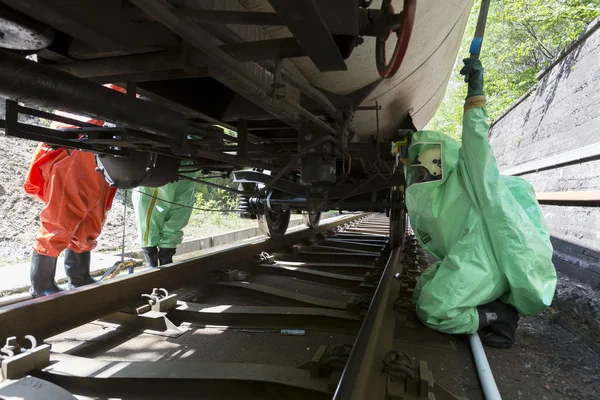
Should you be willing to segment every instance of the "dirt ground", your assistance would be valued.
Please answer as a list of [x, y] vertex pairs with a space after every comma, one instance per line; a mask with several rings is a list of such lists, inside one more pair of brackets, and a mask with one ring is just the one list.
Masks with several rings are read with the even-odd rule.
[[557, 290], [552, 307], [540, 315], [521, 319], [517, 333], [516, 343], [510, 350], [485, 349], [501, 394], [508, 399], [576, 399], [591, 400], [600, 398], [600, 343], [598, 336], [600, 325], [600, 291], [570, 279], [559, 272]]

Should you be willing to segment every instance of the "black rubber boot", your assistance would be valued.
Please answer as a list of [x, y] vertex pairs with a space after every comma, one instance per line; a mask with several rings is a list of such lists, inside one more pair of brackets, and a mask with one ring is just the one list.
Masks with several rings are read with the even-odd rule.
[[56, 293], [62, 291], [56, 284], [54, 280], [56, 270], [57, 258], [43, 255], [33, 251], [30, 272], [31, 287], [29, 291], [32, 296], [36, 298]]
[[516, 330], [518, 326], [519, 316], [517, 310], [510, 305], [505, 304], [499, 301], [495, 301], [485, 305], [478, 306], [479, 322], [479, 329], [481, 332], [481, 337], [482, 343], [490, 347], [505, 349], [509, 348], [514, 344], [515, 340]]
[[96, 282], [90, 275], [91, 252], [78, 253], [68, 248], [65, 251], [65, 255], [64, 264], [65, 272], [69, 280], [68, 289], [79, 287], [91, 284]]
[[159, 263], [158, 254], [158, 249], [155, 245], [154, 247], [146, 247], [142, 248], [144, 256], [146, 263], [150, 268], [154, 268], [158, 267]]
[[158, 255], [159, 263], [161, 266], [173, 263], [173, 257], [176, 253], [176, 248], [159, 248]]

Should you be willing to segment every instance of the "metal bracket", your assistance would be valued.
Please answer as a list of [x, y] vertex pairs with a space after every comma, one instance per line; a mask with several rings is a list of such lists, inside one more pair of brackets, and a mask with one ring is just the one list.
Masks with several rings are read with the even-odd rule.
[[237, 270], [228, 270], [226, 271], [222, 271], [222, 280], [228, 282], [240, 281], [244, 281], [248, 278], [248, 273]]
[[401, 282], [401, 286], [400, 290], [403, 291], [412, 291], [416, 285], [417, 281], [417, 276], [421, 275], [418, 269], [414, 269], [410, 271], [416, 271], [416, 276], [412, 273], [407, 271], [403, 271], [403, 273], [399, 276], [396, 278]]
[[101, 319], [102, 323], [117, 324], [122, 328], [145, 332], [145, 333], [170, 337], [178, 337], [187, 332], [190, 328], [184, 325], [178, 326], [173, 323], [168, 317], [167, 313], [177, 307], [177, 294], [169, 294], [165, 288], [154, 288], [151, 294], [144, 294], [140, 296], [144, 299], [148, 299], [148, 303], [133, 309], [125, 309], [105, 317]]
[[387, 375], [386, 389], [387, 399], [394, 400], [402, 400], [413, 396], [418, 398], [420, 394], [418, 382], [419, 381], [415, 363], [413, 359], [405, 353], [397, 350], [391, 350], [386, 353], [383, 362], [383, 370]]
[[175, 155], [184, 155], [188, 156], [191, 154], [191, 150], [188, 139], [186, 135], [182, 135], [170, 140], [170, 146], [171, 149]]
[[1, 370], [0, 380], [13, 379], [19, 379], [25, 376], [29, 372], [36, 369], [41, 369], [49, 364], [51, 346], [47, 344], [42, 344], [38, 346], [35, 338], [31, 335], [27, 335], [23, 338], [31, 343], [31, 348], [23, 347], [18, 344], [15, 336], [7, 338], [6, 343], [0, 350]]
[[364, 283], [376, 286], [379, 282], [381, 278], [382, 274], [382, 270], [377, 270], [370, 272], [366, 272], [364, 276]]
[[[16, 101], [6, 100], [6, 105], [5, 120], [0, 119], [0, 128], [5, 128], [6, 135], [20, 138], [48, 143], [58, 147], [74, 148], [85, 150], [93, 151], [100, 154], [110, 154], [122, 156], [128, 155], [124, 150], [117, 150], [104, 146], [97, 146], [77, 140], [80, 135], [84, 135], [88, 136], [95, 135], [117, 135], [123, 133], [123, 129], [115, 128], [105, 128], [58, 115], [53, 114], [19, 105]], [[19, 122], [19, 115], [31, 116], [69, 124], [80, 128], [66, 129], [52, 129], [40, 126]]]
[[393, 400], [409, 400], [413, 399], [444, 400], [457, 400], [454, 396], [443, 387], [436, 383], [426, 361], [419, 361], [418, 364], [412, 358], [402, 351], [396, 350], [392, 350], [385, 354], [383, 365], [383, 371], [387, 373], [386, 392], [387, 396], [386, 399]]
[[352, 297], [348, 300], [347, 305], [347, 311], [351, 314], [356, 314], [364, 316], [367, 312], [370, 306], [372, 300], [372, 296], [364, 295], [359, 297]]
[[258, 260], [259, 265], [260, 264], [264, 264], [271, 265], [275, 264], [275, 257], [266, 252], [262, 252], [257, 256]]
[[175, 294], [170, 295], [166, 289], [162, 288], [154, 288], [151, 294], [144, 294], [140, 297], [148, 299], [148, 303], [151, 311], [167, 312], [177, 307], [177, 295]]
[[410, 297], [400, 295], [395, 301], [393, 307], [397, 314], [397, 320], [411, 320], [414, 315], [414, 306]]
[[316, 378], [329, 377], [328, 386], [333, 393], [338, 384], [349, 357], [353, 346], [349, 344], [340, 344], [338, 345], [324, 345], [320, 346], [310, 362], [300, 367], [310, 371], [311, 378]]

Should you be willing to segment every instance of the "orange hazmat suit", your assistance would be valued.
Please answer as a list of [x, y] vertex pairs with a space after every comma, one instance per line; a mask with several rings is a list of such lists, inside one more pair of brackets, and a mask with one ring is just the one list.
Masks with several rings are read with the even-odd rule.
[[[46, 204], [40, 215], [41, 228], [33, 246], [34, 251], [40, 254], [56, 258], [67, 247], [77, 253], [81, 253], [93, 250], [97, 244], [97, 238], [100, 234], [108, 211], [111, 207], [116, 190], [110, 187], [101, 174], [95, 170], [96, 166], [94, 154], [77, 150], [61, 148], [53, 149], [46, 143], [40, 143], [36, 149], [24, 186], [25, 192]], [[52, 122], [51, 129], [73, 128], [75, 126]], [[102, 126], [102, 121], [90, 120], [86, 122]]]

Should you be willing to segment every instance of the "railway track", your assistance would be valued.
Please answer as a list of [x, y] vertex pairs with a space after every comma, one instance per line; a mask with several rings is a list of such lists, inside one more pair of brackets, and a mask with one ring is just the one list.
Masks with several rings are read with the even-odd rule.
[[[428, 262], [413, 236], [407, 235], [403, 247], [389, 248], [389, 220], [381, 214], [362, 214], [331, 219], [315, 230], [293, 230], [280, 241], [262, 239], [155, 270], [39, 299], [21, 302], [0, 308], [0, 341], [10, 340], [1, 355], [4, 381], [0, 383], [0, 396], [20, 396], [27, 399], [77, 398], [162, 399], [172, 398], [233, 399], [257, 398], [272, 399], [454, 399], [449, 390], [471, 398], [482, 398], [475, 373], [457, 380], [457, 371], [473, 366], [467, 344], [460, 339], [430, 331], [415, 320], [410, 300], [416, 280]], [[31, 343], [24, 336], [33, 335], [41, 344]]]

